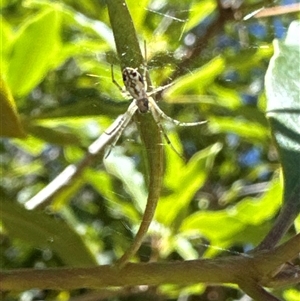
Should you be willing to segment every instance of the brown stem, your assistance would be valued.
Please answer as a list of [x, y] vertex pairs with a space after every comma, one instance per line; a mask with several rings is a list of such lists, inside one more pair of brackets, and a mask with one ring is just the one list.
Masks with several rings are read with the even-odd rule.
[[[96, 289], [120, 286], [174, 284], [187, 285], [201, 282], [218, 283], [235, 283], [240, 285], [245, 290], [259, 290], [257, 285], [262, 285], [270, 287], [274, 284], [272, 272], [282, 264], [295, 257], [300, 251], [300, 233], [275, 250], [253, 254], [253, 257], [239, 256], [208, 260], [196, 260], [180, 262], [152, 263], [143, 264], [141, 263], [135, 264], [129, 263], [121, 269], [119, 267], [106, 265], [97, 267], [79, 268], [26, 269], [0, 271], [0, 287], [2, 291], [9, 290], [24, 290], [33, 288], [63, 290], [86, 288]], [[245, 283], [250, 283], [248, 288]]]

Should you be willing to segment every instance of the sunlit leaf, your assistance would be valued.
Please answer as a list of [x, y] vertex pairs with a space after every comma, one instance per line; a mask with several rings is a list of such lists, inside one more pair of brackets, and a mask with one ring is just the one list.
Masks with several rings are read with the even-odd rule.
[[185, 27], [185, 31], [187, 32], [197, 25], [203, 21], [203, 19], [208, 17], [216, 8], [216, 2], [214, 1], [208, 0], [210, 1], [204, 1], [194, 2], [191, 8], [188, 21], [187, 22]]
[[19, 140], [21, 139], [14, 139], [13, 142], [14, 145], [25, 152], [33, 156], [37, 156], [41, 154], [41, 153], [45, 147], [44, 141], [30, 135], [28, 135], [25, 139]]
[[212, 83], [217, 76], [225, 69], [225, 61], [220, 57], [216, 57], [209, 62], [203, 66], [195, 70], [190, 74], [185, 75], [179, 78], [164, 94], [165, 99], [170, 102], [177, 96], [183, 94], [193, 94], [197, 93], [199, 94], [203, 94], [208, 85]]
[[149, 0], [143, 0], [139, 2], [139, 5], [136, 5], [136, 3], [134, 0], [130, 0], [125, 2], [127, 3], [127, 4], [132, 18], [134, 22], [137, 31], [138, 29], [138, 32], [141, 28], [143, 24], [145, 16], [147, 12], [147, 7], [149, 3]]
[[295, 223], [295, 228], [298, 234], [300, 231], [300, 215], [296, 218]]
[[[1, 42], [0, 47], [1, 51], [1, 55], [5, 56], [6, 51], [7, 47], [9, 47], [14, 37], [14, 33], [11, 26], [10, 25], [2, 16], [0, 16], [0, 20], [1, 24], [0, 29]], [[0, 64], [5, 64], [5, 62], [3, 59]], [[3, 65], [2, 66], [3, 69]], [[3, 70], [2, 71], [3, 73]]]
[[61, 145], [72, 145], [79, 146], [83, 144], [88, 145], [92, 139], [97, 138], [100, 134], [100, 130], [97, 118], [81, 118], [77, 117], [63, 118], [42, 119], [30, 121], [26, 123], [28, 132], [35, 136], [40, 138], [51, 143]]
[[[187, 165], [181, 168], [179, 177], [174, 177], [173, 192], [167, 196], [160, 198], [156, 213], [156, 219], [160, 222], [166, 225], [170, 225], [175, 222], [175, 220], [185, 213], [187, 207], [191, 201], [197, 190], [199, 190], [204, 183], [213, 164], [215, 157], [222, 147], [219, 143], [214, 145], [196, 153], [190, 160]], [[172, 174], [177, 174], [177, 170]]]
[[269, 133], [268, 129], [260, 124], [247, 121], [249, 120], [240, 119], [225, 117], [212, 117], [208, 125], [209, 129], [214, 133], [233, 133], [247, 140], [257, 142], [261, 142], [265, 143], [269, 138]]
[[271, 218], [277, 213], [281, 206], [282, 200], [282, 194], [283, 188], [279, 179], [276, 177], [273, 181], [268, 188], [266, 193], [259, 198], [253, 198], [247, 197], [242, 200], [235, 208], [236, 214], [241, 222], [250, 225], [257, 225], [263, 223], [261, 222]]
[[177, 235], [174, 240], [174, 248], [183, 259], [188, 260], [196, 259], [198, 258], [198, 254], [196, 250], [193, 247], [189, 240], [184, 237]]
[[231, 208], [218, 211], [204, 211], [196, 212], [188, 217], [184, 220], [180, 229], [183, 232], [193, 234], [198, 233], [198, 235], [203, 236], [213, 243], [213, 245], [222, 246], [223, 243], [230, 244], [251, 241], [255, 242], [262, 238], [267, 228], [258, 233], [256, 227], [263, 224], [274, 216], [280, 208], [281, 202], [280, 196], [282, 192], [282, 186], [281, 186], [278, 178], [276, 177], [271, 183], [266, 193], [258, 198], [246, 198], [242, 200], [236, 205], [231, 207]]
[[286, 301], [298, 301], [300, 298], [300, 291], [296, 289], [292, 288], [288, 289], [284, 292], [284, 297]]
[[216, 96], [217, 100], [217, 104], [223, 106], [223, 107], [227, 107], [231, 109], [234, 109], [241, 106], [241, 97], [238, 92], [232, 89], [229, 89], [217, 84], [212, 84], [211, 86], [210, 84], [209, 92]]
[[29, 19], [26, 23], [23, 23], [12, 47], [10, 61], [7, 72], [7, 80], [13, 94], [20, 96], [27, 94], [31, 90], [39, 83], [46, 74], [49, 68], [53, 66], [53, 61], [59, 49], [60, 41], [60, 15], [58, 11], [50, 10], [46, 10]]
[[294, 193], [299, 196], [292, 198], [297, 201], [294, 205], [298, 212], [300, 209], [299, 195], [300, 197], [300, 170], [299, 166], [300, 158], [300, 84], [299, 80], [300, 76], [300, 45], [299, 34], [300, 23], [295, 21], [290, 25], [286, 39], [282, 42], [274, 41], [274, 55], [271, 60], [265, 79], [266, 83], [267, 107], [267, 116], [270, 122], [273, 134], [277, 144], [284, 175], [285, 187], [285, 195], [284, 199], [287, 203]]

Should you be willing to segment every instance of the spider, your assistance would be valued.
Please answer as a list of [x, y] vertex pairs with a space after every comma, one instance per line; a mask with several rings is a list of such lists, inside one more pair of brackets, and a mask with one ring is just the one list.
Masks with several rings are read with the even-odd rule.
[[[117, 86], [119, 90], [123, 93], [127, 91], [133, 98], [132, 102], [125, 113], [122, 116], [117, 126], [109, 132], [108, 131], [104, 132], [108, 135], [114, 134], [115, 136], [111, 145], [111, 147], [115, 146], [115, 145], [137, 110], [142, 114], [146, 113], [151, 112], [154, 119], [160, 130], [164, 136], [168, 144], [170, 144], [174, 151], [181, 156], [176, 150], [171, 143], [161, 123], [161, 119], [167, 120], [173, 123], [178, 126], [193, 126], [200, 125], [207, 122], [206, 121], [196, 122], [191, 122], [187, 123], [181, 122], [168, 116], [161, 110], [151, 95], [163, 90], [172, 85], [171, 84], [158, 88], [151, 92], [147, 93], [146, 68], [144, 64], [144, 77], [139, 73], [137, 68], [124, 67], [122, 74], [123, 80], [125, 87], [125, 91], [114, 78], [113, 65], [111, 65], [111, 70], [112, 82]], [[107, 155], [108, 157], [110, 150]]]

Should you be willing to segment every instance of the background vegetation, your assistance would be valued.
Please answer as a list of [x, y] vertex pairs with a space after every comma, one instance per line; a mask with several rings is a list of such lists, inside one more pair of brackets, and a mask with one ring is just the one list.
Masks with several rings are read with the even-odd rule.
[[[246, 253], [258, 246], [271, 250], [278, 242], [274, 237], [264, 240], [274, 225], [281, 207], [288, 208], [287, 221], [280, 225], [282, 232], [276, 236], [284, 242], [295, 236], [300, 227], [299, 210], [299, 41], [296, 36], [298, 22], [289, 27], [300, 15], [296, 13], [262, 18], [242, 18], [265, 5], [266, 1], [237, 1], [227, 5], [225, 1], [145, 1], [126, 1], [142, 50], [144, 39], [147, 43], [147, 64], [153, 85], [157, 88], [173, 81], [173, 86], [158, 95], [159, 105], [170, 117], [183, 121], [208, 120], [207, 124], [199, 127], [177, 128], [165, 121], [164, 127], [174, 147], [184, 158], [180, 158], [164, 140], [164, 153], [162, 187], [155, 216], [143, 245], [132, 260], [136, 262], [171, 262], [202, 258], [245, 257]], [[118, 116], [126, 111], [129, 103], [111, 81], [111, 64], [115, 65], [115, 78], [121, 83], [121, 70], [124, 66], [139, 67], [141, 54], [131, 42], [133, 33], [124, 25], [113, 31], [112, 12], [105, 1], [30, 1], [2, 1], [1, 41], [1, 135], [7, 137], [1, 140], [0, 264], [2, 270], [21, 268], [79, 267], [113, 264], [130, 245], [140, 224], [147, 200], [148, 185], [152, 180], [151, 165], [150, 138], [144, 131], [148, 125], [137, 116], [138, 127], [132, 122], [107, 158], [102, 151], [97, 161], [84, 165], [79, 176], [60, 192], [40, 203], [36, 203], [34, 197], [69, 165], [78, 163], [86, 154], [88, 147]], [[170, 284], [167, 280], [155, 287], [136, 287], [91, 291], [86, 289], [70, 290], [62, 282], [60, 291], [34, 287], [30, 290], [3, 292], [5, 300], [129, 300], [251, 300], [235, 285], [222, 286], [199, 284], [183, 286]], [[290, 301], [299, 300], [300, 284], [273, 291], [275, 295]], [[115, 18], [122, 22], [125, 17], [116, 5]], [[287, 4], [286, 1], [267, 1], [268, 6]], [[265, 77], [274, 49], [277, 53], [272, 62]], [[272, 44], [274, 38], [281, 40]]]

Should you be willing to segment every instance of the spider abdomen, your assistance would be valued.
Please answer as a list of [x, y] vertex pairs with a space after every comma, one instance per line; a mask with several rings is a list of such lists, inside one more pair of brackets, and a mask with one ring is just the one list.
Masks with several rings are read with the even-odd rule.
[[140, 112], [145, 113], [149, 111], [148, 98], [145, 87], [144, 81], [141, 75], [137, 70], [137, 68], [133, 69], [135, 68], [125, 67], [122, 74], [124, 83], [127, 90], [134, 99], [136, 99], [136, 103]]

